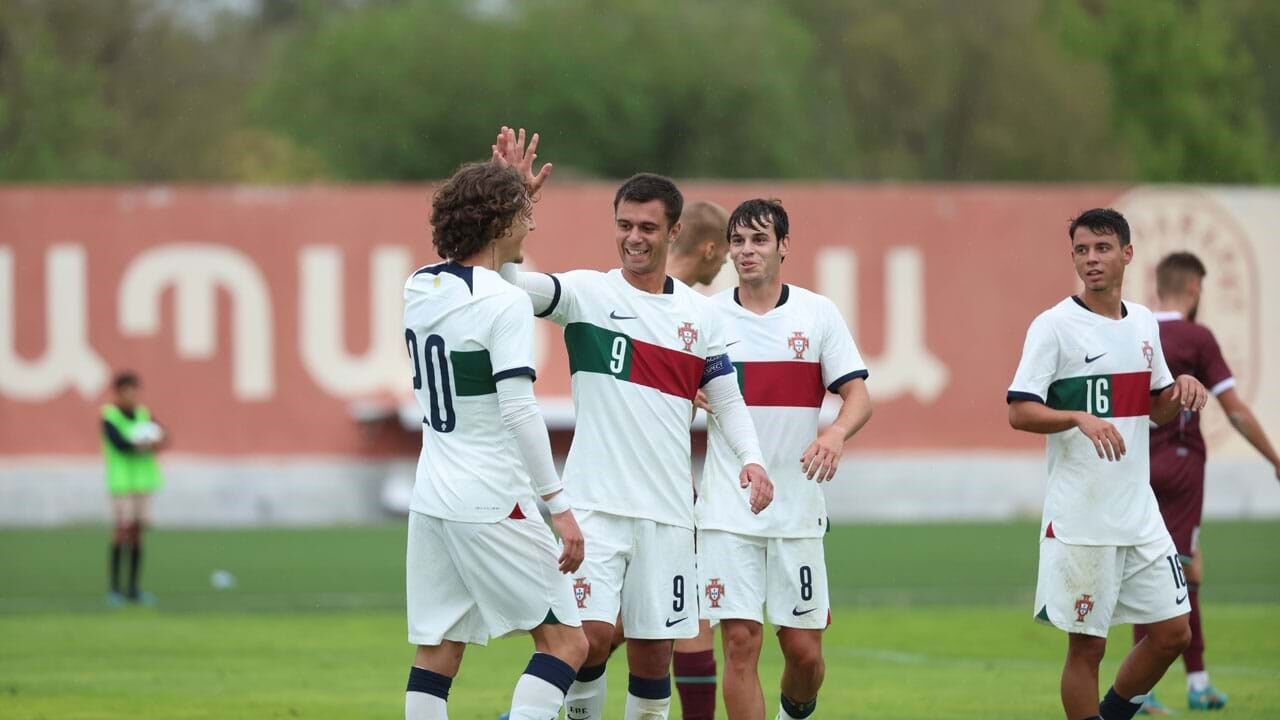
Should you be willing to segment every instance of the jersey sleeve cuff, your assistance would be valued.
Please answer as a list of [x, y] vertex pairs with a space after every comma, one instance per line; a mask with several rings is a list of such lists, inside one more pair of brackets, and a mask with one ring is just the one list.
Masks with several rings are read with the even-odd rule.
[[1236, 387], [1236, 381], [1234, 377], [1227, 377], [1227, 378], [1217, 383], [1209, 390], [1210, 394], [1216, 397], [1227, 391]]
[[869, 376], [869, 372], [866, 368], [842, 375], [827, 386], [828, 391], [832, 393], [837, 393], [840, 387], [851, 380], [858, 379], [866, 380]]
[[531, 380], [536, 381], [536, 373], [533, 367], [518, 367], [505, 370], [496, 373], [491, 377], [495, 383], [502, 381], [502, 380], [520, 376], [528, 376]]
[[548, 277], [552, 280], [554, 288], [552, 298], [547, 308], [543, 311], [539, 313], [535, 313], [535, 317], [542, 318], [548, 317], [557, 307], [561, 297], [562, 291], [561, 282], [555, 274], [547, 273]]
[[1038, 395], [1033, 393], [1021, 391], [1008, 391], [1006, 399], [1007, 403], [1011, 403], [1021, 401], [1025, 401], [1034, 402], [1040, 404], [1046, 404], [1044, 399]]

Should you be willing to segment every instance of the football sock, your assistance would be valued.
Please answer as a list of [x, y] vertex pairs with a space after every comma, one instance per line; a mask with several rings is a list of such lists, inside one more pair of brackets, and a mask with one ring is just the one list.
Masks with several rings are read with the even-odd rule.
[[815, 711], [817, 702], [817, 698], [805, 703], [799, 703], [790, 699], [784, 694], [782, 694], [780, 711], [778, 716], [779, 720], [803, 720], [811, 716]]
[[447, 700], [452, 678], [415, 666], [410, 670], [406, 692], [405, 709], [405, 720], [447, 720]]
[[625, 707], [624, 720], [666, 720], [669, 712], [671, 690], [670, 675], [652, 679], [630, 675], [628, 694]]
[[1100, 704], [1100, 717], [1104, 720], [1131, 720], [1141, 707], [1143, 696], [1139, 696], [1136, 702], [1118, 695], [1112, 686]]
[[717, 671], [714, 650], [691, 652], [675, 652], [673, 656], [673, 666], [676, 687], [681, 700], [682, 713], [684, 720], [713, 720], [715, 715], [717, 680]]
[[130, 564], [128, 578], [128, 596], [132, 598], [137, 598], [139, 594], [139, 585], [142, 557], [142, 549], [139, 535], [131, 546], [129, 554]]
[[1200, 606], [1198, 596], [1199, 584], [1189, 584], [1188, 589], [1190, 608], [1189, 622], [1192, 636], [1191, 641], [1183, 655], [1184, 665], [1189, 677], [1193, 673], [1202, 672], [1206, 670], [1204, 658], [1205, 646], [1201, 620]]
[[566, 720], [601, 720], [607, 692], [607, 678], [605, 674], [606, 664], [581, 668], [565, 696], [564, 700]]
[[545, 720], [558, 717], [568, 689], [574, 681], [576, 673], [572, 667], [560, 659], [548, 654], [534, 653], [516, 685], [509, 715], [510, 720]]
[[1194, 692], [1202, 692], [1210, 686], [1210, 681], [1207, 671], [1200, 671], [1196, 672], [1191, 672], [1187, 673], [1187, 686], [1189, 691]]
[[110, 591], [115, 594], [120, 592], [120, 572], [122, 549], [122, 545], [118, 542], [113, 542], [110, 547], [109, 562], [109, 569]]

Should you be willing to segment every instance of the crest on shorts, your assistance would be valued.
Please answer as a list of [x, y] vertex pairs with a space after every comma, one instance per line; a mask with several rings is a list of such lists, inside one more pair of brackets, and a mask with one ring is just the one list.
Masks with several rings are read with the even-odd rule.
[[710, 608], [719, 608], [721, 599], [724, 597], [725, 586], [720, 582], [718, 578], [712, 578], [706, 585], [705, 590], [705, 594], [710, 604]]
[[576, 602], [579, 609], [584, 609], [586, 599], [591, 595], [591, 585], [586, 580], [586, 578], [579, 577], [574, 579], [573, 591]]
[[804, 354], [810, 346], [810, 341], [800, 330], [792, 333], [787, 342], [787, 346], [795, 353], [794, 359], [800, 360], [804, 358]]
[[1154, 350], [1149, 341], [1144, 340], [1142, 344], [1142, 351], [1143, 355], [1146, 360], [1149, 369], [1153, 369]]
[[684, 322], [677, 330], [678, 337], [684, 344], [684, 351], [688, 352], [692, 351], [692, 346], [699, 336], [698, 332], [690, 322]]
[[1094, 601], [1089, 594], [1082, 594], [1077, 600], [1074, 607], [1077, 617], [1077, 623], [1082, 623], [1087, 615], [1091, 612], [1094, 606]]

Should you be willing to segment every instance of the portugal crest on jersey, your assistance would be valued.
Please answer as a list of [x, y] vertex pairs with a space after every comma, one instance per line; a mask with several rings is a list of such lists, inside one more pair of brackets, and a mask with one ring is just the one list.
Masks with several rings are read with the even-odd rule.
[[1154, 349], [1148, 340], [1144, 340], [1142, 346], [1142, 351], [1143, 355], [1146, 360], [1149, 369], [1153, 368]]
[[1094, 606], [1094, 602], [1090, 594], [1082, 594], [1077, 600], [1074, 608], [1077, 615], [1077, 623], [1083, 623], [1084, 619], [1092, 610]]
[[712, 578], [707, 584], [705, 588], [705, 594], [709, 601], [711, 608], [719, 608], [721, 599], [723, 598], [725, 588], [718, 578]]
[[585, 602], [591, 593], [591, 585], [584, 578], [580, 577], [575, 579], [573, 587], [573, 593], [579, 609], [585, 609]]
[[684, 351], [691, 352], [693, 343], [698, 339], [699, 333], [690, 322], [684, 322], [677, 330], [678, 337], [684, 345]]
[[794, 359], [800, 360], [804, 358], [804, 354], [810, 346], [810, 340], [800, 331], [796, 331], [789, 337], [787, 342], [788, 346], [795, 354]]

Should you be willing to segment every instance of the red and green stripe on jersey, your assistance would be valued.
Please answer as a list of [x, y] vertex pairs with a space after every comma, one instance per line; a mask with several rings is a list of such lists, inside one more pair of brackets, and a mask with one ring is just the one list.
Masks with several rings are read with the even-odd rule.
[[816, 362], [790, 361], [749, 361], [734, 363], [737, 373], [739, 388], [747, 405], [758, 407], [794, 407], [817, 408], [821, 406], [827, 390], [823, 384], [821, 364]]
[[565, 325], [565, 341], [569, 358], [571, 374], [582, 372], [609, 375], [618, 380], [652, 388], [669, 395], [692, 400], [701, 386], [708, 361], [701, 357], [632, 338], [626, 335], [587, 323], [576, 322]]
[[1115, 418], [1145, 416], [1151, 414], [1151, 371], [1107, 374], [1066, 378], [1053, 382], [1048, 389], [1047, 405], [1056, 410], [1083, 411], [1099, 417]]

